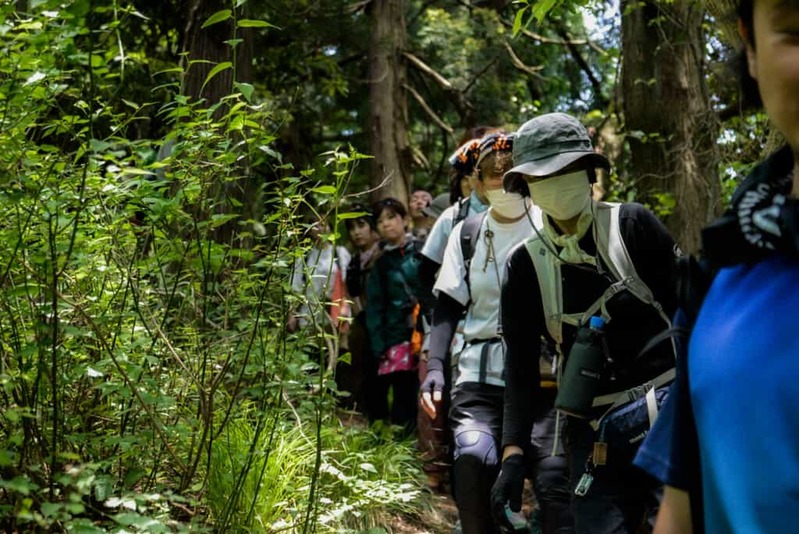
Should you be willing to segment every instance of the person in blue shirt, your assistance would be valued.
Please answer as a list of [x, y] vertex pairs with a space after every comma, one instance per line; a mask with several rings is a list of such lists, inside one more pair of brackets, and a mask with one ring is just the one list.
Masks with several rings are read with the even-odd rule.
[[[799, 371], [799, 337], [795, 334], [799, 303], [799, 97], [799, 2], [779, 0], [740, 0], [738, 12], [739, 29], [745, 45], [742, 57], [744, 97], [748, 88], [765, 109], [774, 127], [784, 135], [787, 145], [758, 165], [739, 187], [726, 214], [703, 231], [703, 253], [698, 276], [689, 277], [692, 289], [683, 305], [683, 319], [693, 324], [670, 396], [635, 460], [636, 464], [666, 484], [655, 533], [727, 532], [758, 533], [796, 532], [795, 516], [799, 507], [799, 392], [795, 384]], [[701, 273], [710, 281], [703, 285]]]

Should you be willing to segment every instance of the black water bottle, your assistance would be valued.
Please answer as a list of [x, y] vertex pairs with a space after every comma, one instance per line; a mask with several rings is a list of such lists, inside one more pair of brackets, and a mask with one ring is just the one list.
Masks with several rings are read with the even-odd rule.
[[581, 418], [590, 418], [594, 398], [601, 380], [605, 364], [605, 356], [602, 343], [603, 329], [605, 322], [601, 317], [595, 316], [590, 319], [589, 324], [578, 329], [577, 335], [568, 356], [563, 377], [559, 387], [555, 403], [555, 408], [569, 415]]

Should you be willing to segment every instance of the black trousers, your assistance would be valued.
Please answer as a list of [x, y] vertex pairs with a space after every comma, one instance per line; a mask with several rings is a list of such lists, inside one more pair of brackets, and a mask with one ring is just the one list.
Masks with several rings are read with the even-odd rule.
[[574, 532], [574, 521], [571, 511], [571, 498], [569, 472], [569, 465], [564, 446], [563, 431], [567, 419], [562, 414], [559, 419], [553, 405], [558, 390], [544, 388], [541, 392], [540, 403], [536, 410], [531, 442], [532, 448], [530, 471], [528, 478], [532, 480], [538, 506], [536, 514], [539, 528], [545, 534], [565, 534]]
[[[370, 379], [372, 384], [369, 388], [369, 400], [367, 408], [367, 413], [370, 423], [379, 420], [387, 421], [394, 425], [402, 426], [406, 434], [410, 435], [416, 429], [417, 411], [417, 398], [419, 387], [418, 376], [416, 370], [397, 372], [381, 376], [376, 374], [376, 365], [375, 370]], [[389, 404], [389, 394], [391, 390], [391, 401]]]
[[569, 417], [566, 430], [567, 440], [566, 444], [571, 472], [572, 508], [577, 534], [635, 534], [647, 523], [652, 527], [662, 495], [662, 487], [632, 464], [636, 449], [622, 451], [608, 446], [606, 465], [594, 467], [593, 481], [586, 495], [581, 497], [573, 494], [573, 490], [584, 473], [587, 459], [592, 454], [597, 435], [586, 421]]

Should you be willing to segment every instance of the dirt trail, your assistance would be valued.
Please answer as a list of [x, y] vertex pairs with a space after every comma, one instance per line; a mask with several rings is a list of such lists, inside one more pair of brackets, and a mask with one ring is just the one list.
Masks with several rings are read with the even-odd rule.
[[424, 512], [420, 517], [414, 518], [403, 516], [396, 516], [392, 517], [389, 524], [384, 527], [393, 534], [451, 534], [457, 519], [457, 512], [455, 504], [450, 495], [434, 494], [431, 509]]

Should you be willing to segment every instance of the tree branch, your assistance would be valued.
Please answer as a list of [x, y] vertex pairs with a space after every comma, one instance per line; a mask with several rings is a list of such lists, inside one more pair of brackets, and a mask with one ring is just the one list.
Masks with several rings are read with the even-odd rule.
[[431, 119], [441, 128], [451, 135], [454, 133], [453, 129], [440, 118], [426, 102], [424, 99], [414, 88], [407, 84], [403, 84], [403, 87], [411, 93], [414, 98]]
[[497, 62], [498, 58], [496, 58], [486, 64], [484, 68], [479, 71], [463, 90], [463, 93], [467, 93], [471, 88], [479, 79], [481, 77]]
[[565, 45], [580, 68], [586, 75], [592, 86], [595, 96], [596, 101], [601, 107], [605, 107], [607, 103], [607, 98], [603, 95], [601, 82], [596, 76], [573, 42], [570, 42], [568, 34], [560, 21], [554, 23], [556, 31], [564, 40]]
[[345, 12], [348, 14], [353, 14], [366, 8], [370, 4], [372, 0], [362, 0], [354, 3], [346, 7]]
[[452, 85], [452, 83], [415, 55], [409, 52], [403, 52], [403, 56], [411, 63], [411, 65], [437, 83], [444, 91], [452, 96], [454, 105], [463, 121], [471, 114], [469, 113], [475, 108], [466, 98], [464, 92]]
[[419, 58], [409, 52], [403, 52], [403, 55], [418, 69], [432, 78], [443, 88], [448, 91], [452, 91], [455, 90], [454, 86], [445, 78], [425, 63]]
[[536, 66], [534, 67], [526, 65], [517, 55], [508, 41], [504, 41], [504, 45], [510, 57], [513, 66], [522, 71], [530, 75], [542, 80], [546, 79], [537, 72], [543, 70], [544, 66]]

